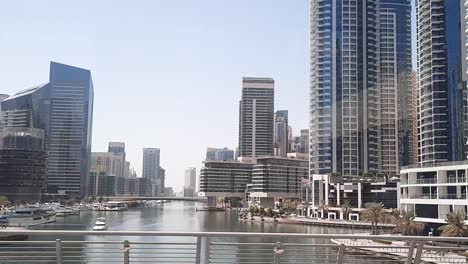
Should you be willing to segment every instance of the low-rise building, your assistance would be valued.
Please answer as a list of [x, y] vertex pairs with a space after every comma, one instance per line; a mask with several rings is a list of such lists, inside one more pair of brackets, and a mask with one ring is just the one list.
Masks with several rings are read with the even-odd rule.
[[[365, 208], [365, 204], [371, 202], [382, 203], [386, 209], [398, 208], [399, 191], [399, 184], [398, 179], [390, 180], [383, 178], [358, 178], [356, 177], [344, 178], [340, 176], [320, 175], [313, 175], [309, 177], [308, 191], [305, 206], [302, 206], [299, 212], [302, 215], [321, 218], [349, 220], [359, 220], [359, 213]], [[342, 205], [347, 201], [351, 213], [345, 216]]]
[[403, 167], [400, 172], [400, 189], [401, 194], [400, 203], [400, 208], [404, 210], [414, 210], [416, 217], [416, 221], [441, 224], [446, 222], [446, 214], [453, 211], [461, 210], [468, 211], [468, 180], [467, 176], [468, 168], [468, 159], [467, 161], [451, 162], [446, 162], [422, 166], [418, 165]]
[[260, 204], [263, 207], [273, 208], [274, 206], [275, 199], [294, 199], [298, 200], [301, 198], [302, 188], [302, 180], [308, 177], [309, 169], [307, 160], [276, 157], [263, 157], [261, 158], [257, 158], [257, 164], [253, 165], [252, 182], [252, 189], [250, 193], [250, 198], [259, 198]]
[[116, 176], [114, 175], [108, 175], [103, 172], [100, 173], [92, 172], [90, 174], [90, 180], [88, 190], [91, 196], [113, 196], [117, 193], [115, 191], [116, 189]]

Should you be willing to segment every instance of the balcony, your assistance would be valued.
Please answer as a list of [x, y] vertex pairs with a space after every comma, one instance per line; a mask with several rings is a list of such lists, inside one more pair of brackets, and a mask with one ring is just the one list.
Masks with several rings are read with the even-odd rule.
[[[466, 257], [448, 252], [452, 250], [464, 251], [468, 248], [451, 246], [445, 243], [435, 247], [428, 245], [434, 242], [468, 242], [468, 238], [396, 236], [385, 236], [353, 234], [270, 233], [216, 232], [166, 232], [144, 231], [92, 231], [0, 230], [0, 237], [13, 236], [34, 236], [34, 241], [0, 240], [0, 263], [125, 263], [194, 263], [198, 264], [235, 263], [245, 264], [250, 263], [338, 263], [380, 263], [384, 262], [425, 263], [440, 263], [442, 256], [444, 263], [466, 263]], [[377, 243], [383, 239], [387, 243]], [[66, 241], [60, 238], [67, 237]]]

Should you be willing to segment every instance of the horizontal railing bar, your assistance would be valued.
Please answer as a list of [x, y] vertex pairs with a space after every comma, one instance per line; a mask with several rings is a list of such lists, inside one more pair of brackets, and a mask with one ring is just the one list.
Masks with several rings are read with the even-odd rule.
[[146, 250], [150, 249], [155, 250], [196, 250], [196, 248], [176, 248], [164, 247], [152, 248], [148, 247], [144, 248], [140, 247], [129, 247], [133, 250], [142, 250], [142, 249]]
[[222, 242], [213, 242], [209, 244], [213, 246], [224, 245], [230, 245], [228, 246], [235, 245], [265, 245], [269, 246], [273, 245], [274, 247], [275, 243], [251, 243], [247, 242], [243, 243], [238, 243]]
[[301, 238], [305, 239], [312, 238], [343, 238], [354, 239], [385, 238], [386, 240], [421, 241], [462, 242], [468, 242], [468, 238], [454, 237], [436, 237], [414, 236], [403, 236], [371, 235], [341, 234], [322, 234], [300, 233], [263, 233], [241, 232], [177, 232], [155, 231], [101, 231], [98, 233], [94, 231], [56, 230], [0, 230], [0, 234], [46, 235], [48, 236], [57, 235], [62, 235], [79, 236], [83, 235], [96, 236], [155, 236], [162, 237], [166, 236], [179, 237], [247, 237], [278, 238]]

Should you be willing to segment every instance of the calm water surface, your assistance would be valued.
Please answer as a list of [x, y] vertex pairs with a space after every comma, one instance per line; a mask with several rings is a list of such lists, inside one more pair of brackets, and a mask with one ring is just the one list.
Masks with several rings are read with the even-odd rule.
[[[121, 212], [106, 212], [84, 211], [80, 215], [57, 218], [57, 223], [36, 227], [36, 229], [57, 230], [91, 230], [98, 217], [106, 217], [109, 231], [158, 231], [191, 232], [201, 231], [212, 232], [261, 232], [284, 233], [314, 233], [318, 234], [337, 233], [361, 233], [366, 231], [306, 225], [263, 223], [238, 220], [237, 212], [196, 212], [195, 208], [202, 205], [191, 202], [172, 202], [164, 204], [131, 209]], [[237, 263], [241, 262], [256, 263], [272, 263], [272, 245], [255, 247], [264, 248], [265, 255], [255, 254], [251, 255], [243, 253], [248, 251], [251, 246], [239, 245], [234, 244], [240, 242], [259, 243], [276, 242], [272, 239], [254, 237], [250, 238], [218, 238], [214, 241], [231, 243], [224, 246], [218, 246], [219, 250], [234, 253], [236, 259], [227, 259], [217, 263]], [[122, 241], [126, 239], [135, 242], [194, 242], [194, 238], [131, 237], [99, 236], [89, 235], [91, 236], [59, 237], [63, 240], [84, 241]], [[106, 252], [108, 246], [96, 245], [88, 245], [72, 253], [66, 253], [64, 257], [73, 260], [73, 256], [86, 259], [86, 262], [101, 263], [91, 252], [102, 247], [102, 252]], [[324, 261], [306, 262], [296, 261], [296, 263], [336, 263], [336, 250], [331, 248], [314, 250], [306, 247], [304, 251], [299, 250], [293, 254], [299, 256], [315, 253], [323, 255]], [[285, 240], [281, 242], [306, 243], [329, 243], [329, 240], [309, 239], [293, 239]], [[99, 257], [107, 257], [112, 263], [121, 263], [121, 254], [110, 250], [108, 254]], [[137, 260], [138, 255], [136, 247], [132, 247], [131, 255], [134, 260], [130, 263], [141, 263]], [[31, 236], [28, 240], [44, 240], [44, 237], [37, 237]], [[351, 256], [353, 263], [358, 262], [360, 257]], [[47, 240], [56, 240], [56, 236], [47, 236]], [[167, 263], [163, 259], [149, 263]], [[153, 251], [156, 252], [171, 252], [171, 249], [163, 251]], [[71, 261], [67, 263], [86, 263]], [[194, 260], [186, 260], [188, 264]], [[382, 260], [377, 263], [384, 263]]]

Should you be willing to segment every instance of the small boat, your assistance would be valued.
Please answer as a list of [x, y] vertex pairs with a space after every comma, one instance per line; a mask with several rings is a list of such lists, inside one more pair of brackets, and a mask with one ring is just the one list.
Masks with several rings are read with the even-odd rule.
[[93, 226], [93, 231], [100, 231], [105, 230], [107, 229], [106, 220], [104, 217], [99, 217], [96, 222], [94, 228]]

